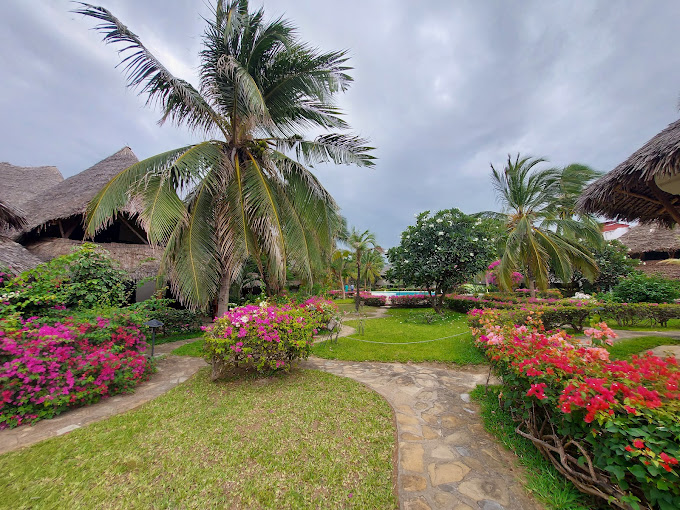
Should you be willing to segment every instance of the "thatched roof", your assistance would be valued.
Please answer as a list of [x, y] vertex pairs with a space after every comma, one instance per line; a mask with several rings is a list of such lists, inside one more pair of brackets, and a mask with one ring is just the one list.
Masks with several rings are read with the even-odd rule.
[[636, 267], [636, 269], [650, 275], [655, 274], [659, 274], [666, 278], [680, 280], [680, 265], [674, 265], [662, 264], [663, 260], [653, 260], [651, 261], [645, 261]]
[[64, 180], [62, 175], [57, 168], [53, 166], [31, 167], [24, 167], [16, 166], [6, 162], [0, 162], [0, 200], [12, 207], [16, 209], [23, 209], [23, 204], [29, 200], [44, 193], [47, 190], [58, 184]]
[[[119, 263], [121, 268], [127, 272], [132, 280], [136, 281], [148, 277], [156, 276], [159, 272], [161, 252], [148, 245], [116, 243], [96, 243], [102, 248], [109, 252], [111, 258]], [[55, 257], [71, 253], [75, 247], [80, 246], [83, 242], [74, 240], [61, 238], [44, 238], [25, 247], [42, 261], [47, 261]]]
[[2, 235], [3, 230], [12, 229], [19, 229], [26, 225], [26, 221], [21, 212], [9, 206], [0, 199], [0, 235]]
[[629, 249], [631, 255], [638, 255], [648, 252], [664, 252], [671, 253], [680, 250], [680, 229], [675, 228], [671, 229], [655, 224], [642, 224], [632, 228], [618, 239], [622, 243]]
[[83, 214], [89, 201], [101, 190], [106, 183], [122, 170], [139, 161], [129, 147], [124, 148], [89, 168], [61, 182], [25, 203], [22, 207], [28, 216], [28, 226], [22, 231], [25, 233], [57, 220], [64, 219], [76, 215]]
[[27, 250], [21, 245], [6, 238], [0, 237], [0, 266], [7, 268], [13, 273], [19, 273], [34, 268], [43, 261]]
[[[655, 185], [653, 178], [674, 175], [680, 173], [680, 120], [673, 123], [651, 139], [616, 168], [588, 186], [580, 198], [578, 206], [582, 211], [618, 220], [649, 222], [658, 221], [670, 226], [676, 222], [654, 191]], [[664, 200], [668, 200], [674, 205], [680, 204], [680, 197], [658, 190]]]

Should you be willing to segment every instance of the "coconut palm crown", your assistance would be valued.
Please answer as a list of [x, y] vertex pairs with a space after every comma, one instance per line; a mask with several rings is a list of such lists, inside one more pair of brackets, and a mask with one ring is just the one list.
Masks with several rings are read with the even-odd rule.
[[591, 281], [598, 272], [597, 265], [587, 247], [583, 243], [584, 239], [595, 242], [602, 237], [595, 223], [574, 218], [569, 212], [571, 181], [578, 172], [569, 170], [565, 176], [565, 171], [552, 168], [538, 170], [536, 166], [544, 162], [542, 158], [522, 157], [518, 154], [514, 161], [509, 155], [504, 169], [496, 169], [492, 164], [492, 181], [506, 221], [507, 237], [500, 248], [501, 261], [498, 267], [499, 284], [506, 289], [512, 288], [512, 273], [518, 271], [525, 273], [533, 295], [535, 285], [542, 289], [548, 288], [550, 268], [562, 281], [569, 281], [574, 268], [580, 271]]
[[[199, 71], [200, 87], [174, 76], [143, 44], [140, 39], [107, 9], [83, 3], [75, 12], [101, 20], [97, 28], [106, 44], [124, 44], [120, 52], [128, 86], [136, 89], [163, 112], [159, 124], [169, 121], [205, 135], [205, 142], [178, 148], [146, 159], [117, 174], [88, 205], [85, 229], [90, 237], [110, 223], [114, 217], [132, 201], [141, 206], [140, 223], [146, 228], [150, 244], [164, 247], [163, 264], [174, 291], [186, 306], [203, 309], [218, 293], [221, 305], [228, 301], [228, 284], [236, 278], [249, 256], [267, 261], [267, 273], [281, 286], [285, 280], [286, 266], [296, 268], [311, 280], [314, 269], [328, 266], [339, 219], [337, 204], [307, 167], [322, 162], [371, 166], [374, 160], [366, 141], [345, 131], [349, 128], [334, 101], [335, 94], [346, 90], [352, 81], [344, 50], [324, 53], [300, 41], [291, 22], [281, 18], [266, 22], [263, 10], [249, 12], [248, 0], [218, 1], [206, 23]], [[312, 140], [305, 139], [301, 133], [310, 128], [327, 133]]]

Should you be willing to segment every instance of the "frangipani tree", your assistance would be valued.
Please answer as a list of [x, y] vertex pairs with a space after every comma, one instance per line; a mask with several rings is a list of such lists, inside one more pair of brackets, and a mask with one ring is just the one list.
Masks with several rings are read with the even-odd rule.
[[400, 245], [389, 250], [387, 254], [391, 266], [387, 275], [390, 280], [402, 280], [405, 284], [427, 289], [431, 297], [433, 307], [437, 312], [441, 311], [443, 296], [457, 286], [471, 279], [478, 273], [482, 272], [494, 258], [495, 252], [491, 240], [491, 230], [487, 220], [466, 215], [457, 209], [447, 209], [432, 214], [428, 211], [419, 214], [415, 225], [409, 227], [402, 233]]
[[[348, 127], [334, 101], [335, 94], [346, 90], [352, 80], [347, 73], [347, 54], [343, 51], [323, 53], [298, 39], [293, 24], [282, 18], [265, 22], [263, 9], [250, 13], [248, 0], [218, 1], [205, 27], [199, 72], [201, 86], [197, 89], [172, 73], [142, 44], [141, 39], [105, 8], [84, 4], [75, 11], [102, 21], [95, 29], [104, 35], [105, 43], [123, 45], [121, 63], [126, 71], [128, 86], [147, 96], [147, 104], [157, 104], [162, 109], [161, 124], [170, 121], [204, 135], [206, 141], [171, 150], [136, 163], [113, 178], [87, 207], [86, 234], [92, 236], [133, 201], [141, 209], [140, 218], [151, 244], [164, 247], [163, 266], [180, 301], [191, 308], [204, 308], [219, 294], [218, 314], [225, 310], [230, 282], [236, 279], [249, 256], [264, 263], [272, 284], [284, 284], [287, 264], [311, 278], [316, 269], [327, 269], [341, 220], [334, 200], [308, 168], [312, 164], [325, 162], [371, 166], [374, 160], [364, 140], [344, 132]], [[311, 141], [303, 137], [302, 133], [309, 128], [328, 132]]]

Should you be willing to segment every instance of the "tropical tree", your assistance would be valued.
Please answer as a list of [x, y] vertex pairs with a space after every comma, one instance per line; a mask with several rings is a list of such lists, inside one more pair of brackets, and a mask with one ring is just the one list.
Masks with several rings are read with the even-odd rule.
[[499, 285], [506, 289], [512, 289], [512, 275], [516, 270], [525, 274], [532, 297], [536, 296], [536, 286], [543, 290], [548, 288], [551, 268], [562, 281], [569, 281], [575, 268], [592, 282], [598, 271], [597, 264], [583, 241], [602, 239], [598, 227], [590, 222], [583, 222], [568, 213], [569, 202], [560, 178], [563, 172], [552, 168], [536, 169], [537, 165], [546, 161], [541, 158], [522, 157], [518, 154], [513, 161], [509, 154], [505, 167], [500, 170], [491, 165], [493, 184], [506, 219], [507, 237], [501, 247], [501, 261], [497, 268]]
[[390, 280], [402, 280], [405, 284], [427, 289], [430, 296], [433, 309], [437, 312], [441, 311], [443, 296], [457, 286], [466, 282], [485, 269], [494, 258], [495, 252], [491, 241], [492, 221], [484, 220], [467, 215], [456, 209], [447, 209], [432, 214], [428, 211], [419, 214], [415, 225], [410, 226], [402, 233], [399, 246], [387, 250], [391, 266], [387, 274]]
[[345, 280], [349, 275], [349, 271], [351, 263], [351, 257], [352, 253], [348, 250], [344, 249], [337, 249], [333, 252], [330, 269], [335, 281], [339, 281], [342, 294], [342, 299], [345, 299]]
[[373, 284], [381, 275], [385, 265], [385, 261], [381, 252], [377, 248], [372, 250], [369, 250], [363, 253], [361, 262], [362, 270], [362, 279], [364, 283], [364, 290], [368, 290], [368, 283]]
[[[374, 162], [365, 141], [344, 131], [349, 128], [334, 100], [336, 93], [346, 90], [352, 80], [347, 73], [347, 55], [345, 51], [322, 52], [297, 39], [295, 26], [283, 18], [265, 22], [263, 9], [250, 13], [247, 0], [218, 1], [206, 26], [199, 70], [200, 88], [172, 74], [143, 44], [141, 39], [105, 8], [84, 4], [75, 11], [102, 21], [95, 29], [104, 35], [104, 43], [123, 43], [121, 63], [126, 71], [128, 86], [147, 96], [147, 102], [160, 105], [162, 112], [160, 123], [170, 121], [206, 136], [206, 141], [171, 150], [141, 161], [116, 175], [88, 205], [85, 228], [90, 237], [105, 226], [132, 201], [140, 206], [139, 218], [152, 244], [164, 247], [162, 264], [180, 301], [191, 308], [205, 308], [217, 294], [219, 314], [227, 308], [229, 284], [237, 278], [248, 257], [268, 265], [259, 272], [268, 274], [273, 292], [285, 282], [287, 264], [307, 275], [310, 282], [315, 269], [327, 268], [340, 219], [335, 201], [307, 167], [322, 162], [371, 166]], [[304, 129], [327, 132], [310, 141], [302, 136]]]
[[353, 253], [356, 266], [356, 276], [355, 309], [358, 312], [360, 304], [360, 298], [359, 285], [361, 280], [362, 270], [361, 272], [362, 255], [366, 252], [376, 247], [376, 242], [375, 235], [368, 230], [360, 232], [355, 228], [353, 228], [347, 238], [346, 243], [351, 249]]

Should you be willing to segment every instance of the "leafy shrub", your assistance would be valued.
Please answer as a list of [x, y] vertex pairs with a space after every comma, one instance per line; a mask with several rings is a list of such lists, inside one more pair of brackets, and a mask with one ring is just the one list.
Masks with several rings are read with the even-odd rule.
[[25, 272], [8, 281], [0, 282], [0, 317], [19, 312], [23, 315], [43, 315], [43, 310], [55, 307], [90, 308], [98, 306], [119, 306], [127, 301], [126, 283], [127, 277], [124, 272], [114, 267], [106, 252], [93, 244], [86, 243], [70, 254], [58, 257], [31, 270]]
[[171, 299], [166, 299], [152, 298], [141, 302], [133, 304], [126, 308], [134, 312], [143, 318], [142, 322], [154, 319], [161, 321], [163, 326], [160, 330], [161, 335], [198, 331], [206, 318], [201, 313], [185, 309], [171, 307], [175, 302]]
[[649, 275], [639, 272], [634, 272], [633, 274], [622, 280], [614, 287], [613, 292], [614, 297], [618, 302], [631, 303], [647, 302], [650, 303], [664, 303], [671, 302], [680, 296], [680, 286], [679, 282], [667, 279], [657, 275]]
[[43, 323], [35, 318], [24, 320], [18, 317], [14, 317], [0, 321], [0, 428], [12, 427], [52, 417], [71, 407], [93, 403], [104, 397], [131, 390], [149, 375], [151, 367], [143, 353], [146, 348], [145, 337], [135, 325], [130, 323], [114, 326], [106, 318], [93, 323], [76, 321], [68, 318], [56, 323]]
[[557, 466], [568, 467], [576, 486], [604, 498], [612, 498], [620, 503], [668, 510], [680, 507], [680, 473], [677, 460], [680, 456], [680, 422], [677, 417], [680, 410], [680, 372], [676, 358], [659, 359], [649, 353], [628, 361], [610, 361], [608, 352], [604, 348], [582, 346], [575, 343], [562, 331], [548, 336], [539, 318], [527, 315], [525, 324], [518, 326], [503, 316], [503, 311], [486, 309], [470, 311], [471, 326], [478, 343], [504, 381], [503, 402], [506, 409], [511, 409], [520, 423], [519, 432], [533, 441], [546, 457]]
[[486, 292], [487, 288], [483, 285], [479, 285], [467, 283], [459, 285], [455, 292], [462, 294], [477, 294]]
[[431, 306], [431, 299], [428, 295], [422, 294], [414, 295], [391, 296], [390, 301], [390, 305], [395, 308], [416, 308], [427, 307]]
[[249, 305], [237, 308], [216, 319], [211, 326], [206, 328], [204, 349], [208, 360], [213, 367], [213, 379], [219, 378], [232, 369], [254, 370], [260, 373], [266, 373], [290, 369], [291, 363], [298, 358], [306, 359], [311, 351], [312, 338], [324, 324], [327, 316], [325, 311], [319, 312], [314, 304], [303, 306], [284, 305], [280, 306], [263, 306]]

